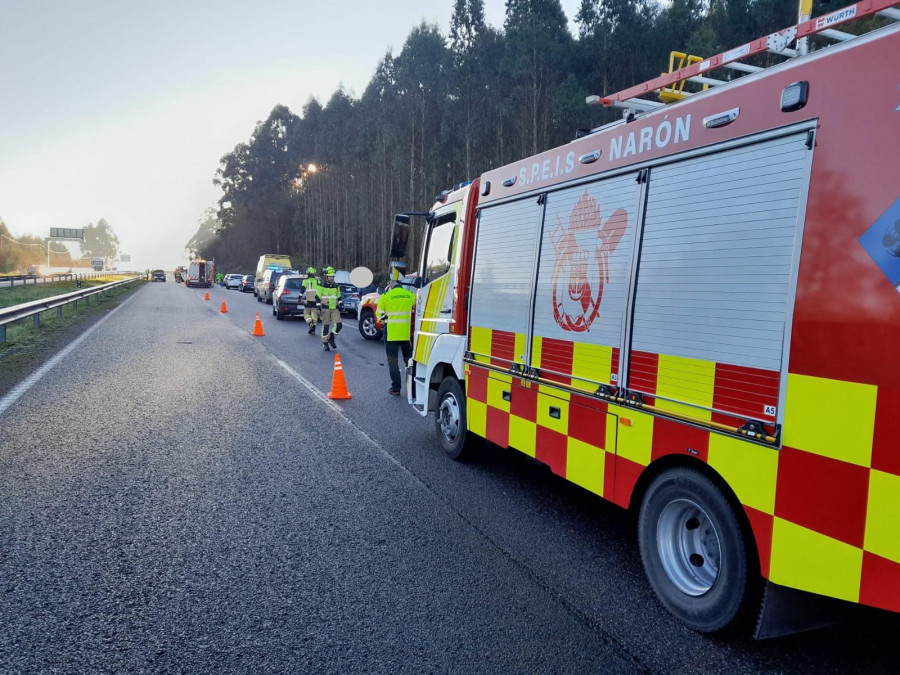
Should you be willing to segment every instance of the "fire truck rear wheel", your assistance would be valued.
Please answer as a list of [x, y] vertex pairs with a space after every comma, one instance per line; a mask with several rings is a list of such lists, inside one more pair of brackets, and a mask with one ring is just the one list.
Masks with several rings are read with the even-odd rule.
[[465, 460], [472, 452], [476, 443], [476, 438], [467, 432], [466, 423], [466, 402], [462, 387], [457, 379], [451, 376], [444, 379], [439, 387], [437, 399], [437, 408], [435, 412], [435, 425], [441, 446], [448, 457], [457, 460]]
[[734, 509], [719, 488], [705, 476], [690, 468], [680, 467], [661, 474], [652, 482], [643, 499], [639, 517], [639, 540], [642, 562], [650, 583], [663, 605], [675, 616], [696, 631], [707, 633], [716, 632], [733, 626], [741, 615], [749, 595], [750, 562], [740, 523]]

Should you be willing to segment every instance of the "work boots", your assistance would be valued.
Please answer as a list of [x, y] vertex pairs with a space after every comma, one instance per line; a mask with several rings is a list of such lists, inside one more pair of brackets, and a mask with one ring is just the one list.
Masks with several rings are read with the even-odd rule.
[[310, 335], [314, 334], [316, 325], [315, 322], [309, 322], [308, 334]]
[[328, 342], [333, 350], [337, 351], [334, 333], [331, 333], [328, 338]]
[[328, 352], [330, 351], [329, 343], [328, 342], [324, 342], [323, 345], [323, 351]]

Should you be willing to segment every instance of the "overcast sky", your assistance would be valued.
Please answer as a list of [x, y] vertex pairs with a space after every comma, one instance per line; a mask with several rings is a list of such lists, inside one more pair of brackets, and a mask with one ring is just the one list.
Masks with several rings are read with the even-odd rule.
[[[265, 118], [278, 102], [298, 113], [311, 94], [325, 104], [340, 83], [358, 98], [388, 47], [398, 54], [410, 30], [422, 20], [438, 24], [446, 36], [454, 0], [151, 0], [0, 0], [0, 215], [14, 235], [48, 236], [50, 227], [82, 227], [105, 217], [119, 237], [122, 252], [132, 255], [130, 269], [172, 268], [186, 261], [185, 245], [195, 232], [205, 208], [214, 206], [221, 193], [211, 184], [220, 158], [238, 144], [248, 140], [256, 122]], [[505, 0], [485, 0], [487, 23], [502, 27]], [[571, 26], [581, 0], [562, 0]]]

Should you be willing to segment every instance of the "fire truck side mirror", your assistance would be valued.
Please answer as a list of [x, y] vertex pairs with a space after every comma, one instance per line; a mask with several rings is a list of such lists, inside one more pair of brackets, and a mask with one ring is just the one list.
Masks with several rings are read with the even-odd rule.
[[410, 217], [406, 214], [397, 214], [394, 221], [390, 253], [389, 257], [393, 259], [400, 259], [405, 258], [409, 235], [409, 227]]

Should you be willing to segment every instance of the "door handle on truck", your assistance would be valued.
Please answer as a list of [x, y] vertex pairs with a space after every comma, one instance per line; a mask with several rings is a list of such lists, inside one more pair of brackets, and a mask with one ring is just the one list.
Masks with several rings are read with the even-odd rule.
[[449, 314], [452, 312], [452, 308], [445, 308], [440, 310], [440, 312], [443, 314]]
[[510, 401], [511, 399], [511, 392], [507, 390], [503, 390], [505, 391], [502, 391], [502, 397], [504, 401]]
[[549, 408], [549, 417], [556, 419], [560, 419], [561, 415], [561, 411], [559, 407], [551, 406]]

